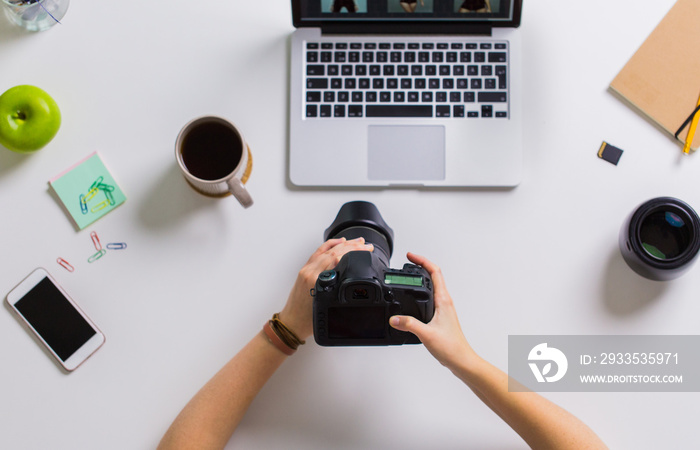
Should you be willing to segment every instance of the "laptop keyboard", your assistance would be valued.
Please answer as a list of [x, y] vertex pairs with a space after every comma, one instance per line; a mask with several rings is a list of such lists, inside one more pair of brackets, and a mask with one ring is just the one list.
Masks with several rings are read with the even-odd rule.
[[304, 52], [305, 70], [304, 111], [307, 119], [383, 117], [452, 118], [509, 118], [508, 41], [476, 42], [460, 42], [409, 43], [399, 42], [306, 42]]

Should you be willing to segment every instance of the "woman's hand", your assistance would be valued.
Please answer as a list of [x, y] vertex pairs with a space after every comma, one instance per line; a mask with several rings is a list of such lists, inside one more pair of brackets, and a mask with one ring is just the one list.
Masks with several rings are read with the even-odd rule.
[[475, 353], [471, 348], [463, 334], [453, 302], [447, 289], [440, 268], [426, 258], [409, 252], [407, 257], [412, 262], [425, 268], [431, 276], [434, 290], [435, 313], [431, 321], [426, 324], [415, 318], [408, 316], [394, 316], [390, 318], [390, 325], [398, 330], [411, 332], [416, 335], [435, 358], [442, 364], [453, 370], [460, 359], [476, 357]]
[[314, 287], [318, 277], [321, 272], [335, 268], [345, 254], [352, 251], [373, 251], [373, 244], [366, 244], [363, 237], [348, 241], [344, 238], [331, 239], [323, 243], [312, 255], [299, 272], [296, 281], [288, 298], [286, 305], [280, 313], [280, 319], [302, 340], [308, 338], [313, 332], [312, 311], [313, 299], [309, 291]]

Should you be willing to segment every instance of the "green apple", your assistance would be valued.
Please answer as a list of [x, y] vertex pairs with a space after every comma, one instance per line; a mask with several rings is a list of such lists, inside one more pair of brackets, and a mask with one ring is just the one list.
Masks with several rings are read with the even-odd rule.
[[53, 139], [58, 131], [61, 123], [61, 115], [57, 104], [45, 91], [37, 87], [29, 85], [21, 85], [9, 89], [0, 96], [0, 144], [10, 150], [21, 153], [30, 153], [41, 149]]

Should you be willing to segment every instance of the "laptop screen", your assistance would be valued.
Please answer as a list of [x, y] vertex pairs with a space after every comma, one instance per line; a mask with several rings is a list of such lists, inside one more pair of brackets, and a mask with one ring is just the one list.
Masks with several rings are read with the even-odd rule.
[[402, 22], [461, 23], [488, 22], [495, 26], [517, 26], [519, 22], [521, 0], [292, 0], [296, 26], [318, 26], [325, 23], [341, 23]]

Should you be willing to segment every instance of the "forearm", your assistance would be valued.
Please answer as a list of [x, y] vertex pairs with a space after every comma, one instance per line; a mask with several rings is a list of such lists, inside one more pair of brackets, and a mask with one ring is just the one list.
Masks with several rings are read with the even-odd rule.
[[177, 417], [161, 441], [158, 449], [195, 448], [223, 448], [242, 419], [251, 403], [263, 386], [284, 361], [287, 357], [271, 344], [261, 331], [205, 385], [190, 401]]
[[[321, 245], [302, 268], [283, 309], [276, 319], [273, 315], [272, 326], [266, 329], [280, 338], [269, 340], [262, 330], [206, 384], [185, 407], [176, 418], [159, 445], [159, 449], [186, 448], [223, 448], [239, 424], [253, 400], [268, 380], [284, 361], [289, 353], [312, 334], [312, 299], [310, 292], [321, 272], [336, 267], [342, 256], [351, 251], [372, 251], [374, 246], [365, 243], [363, 237], [348, 241], [344, 238], [328, 240]], [[277, 332], [282, 328], [283, 334]]]
[[595, 448], [607, 448], [594, 432], [581, 421], [571, 414], [538, 394], [533, 392], [508, 392], [508, 376], [502, 371], [474, 354], [451, 367], [452, 372], [472, 389], [478, 397], [516, 431], [527, 443], [530, 447], [537, 449], [553, 449], [574, 448], [578, 449]]

